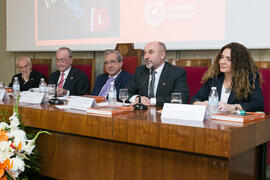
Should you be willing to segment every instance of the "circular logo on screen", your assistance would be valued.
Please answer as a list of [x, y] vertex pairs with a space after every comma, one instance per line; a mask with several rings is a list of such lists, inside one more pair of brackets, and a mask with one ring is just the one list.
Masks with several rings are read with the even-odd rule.
[[148, 1], [145, 7], [145, 15], [146, 21], [150, 24], [154, 26], [158, 26], [162, 21], [165, 15], [165, 8], [163, 3], [161, 0], [159, 1]]

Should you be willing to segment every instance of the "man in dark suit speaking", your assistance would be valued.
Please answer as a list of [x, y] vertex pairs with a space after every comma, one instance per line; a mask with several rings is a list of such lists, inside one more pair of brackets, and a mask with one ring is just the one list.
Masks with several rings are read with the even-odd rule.
[[104, 67], [106, 71], [106, 73], [104, 73], [98, 76], [95, 83], [93, 90], [92, 95], [98, 96], [102, 96], [107, 97], [110, 85], [110, 82], [114, 81], [114, 84], [117, 91], [117, 99], [119, 99], [119, 91], [120, 89], [125, 87], [127, 83], [132, 77], [132, 75], [122, 69], [123, 64], [123, 60], [121, 55], [119, 51], [113, 50], [109, 50], [105, 52], [105, 54]]
[[144, 53], [144, 59], [145, 65], [137, 67], [135, 72], [134, 79], [129, 82], [127, 86], [129, 93], [130, 97], [129, 101], [133, 103], [138, 103], [138, 95], [140, 91], [141, 95], [141, 103], [145, 105], [154, 105], [161, 106], [165, 103], [170, 102], [172, 93], [181, 93], [183, 103], [188, 103], [189, 94], [188, 87], [186, 81], [186, 73], [184, 69], [177, 67], [165, 62], [166, 54], [166, 46], [161, 42], [150, 42], [145, 46]]
[[88, 78], [86, 74], [78, 69], [75, 68], [71, 66], [73, 60], [72, 57], [72, 52], [69, 48], [65, 47], [62, 47], [57, 50], [56, 55], [56, 63], [58, 70], [50, 75], [49, 80], [49, 84], [57, 84], [57, 95], [85, 95], [90, 93], [90, 88]]

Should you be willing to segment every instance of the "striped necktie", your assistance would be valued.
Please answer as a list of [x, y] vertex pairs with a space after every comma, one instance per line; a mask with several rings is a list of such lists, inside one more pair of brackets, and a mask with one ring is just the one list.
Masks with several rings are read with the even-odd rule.
[[104, 96], [104, 98], [107, 94], [109, 90], [110, 86], [110, 82], [111, 82], [116, 78], [109, 77], [107, 81], [100, 92], [98, 96]]

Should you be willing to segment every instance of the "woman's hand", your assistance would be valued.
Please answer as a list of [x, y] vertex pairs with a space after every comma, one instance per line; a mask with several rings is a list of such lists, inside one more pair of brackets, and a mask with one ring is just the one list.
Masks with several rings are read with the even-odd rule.
[[197, 105], [201, 105], [208, 106], [208, 101], [201, 101], [203, 102], [199, 101], [196, 101], [192, 104]]
[[221, 111], [229, 111], [238, 110], [242, 110], [242, 108], [240, 104], [228, 104], [220, 101], [219, 103], [218, 110]]

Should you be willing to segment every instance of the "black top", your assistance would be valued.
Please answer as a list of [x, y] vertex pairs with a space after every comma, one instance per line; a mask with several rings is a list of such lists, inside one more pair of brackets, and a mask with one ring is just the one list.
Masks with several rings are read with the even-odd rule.
[[[260, 87], [259, 80], [259, 76], [257, 73], [257, 76], [255, 80], [255, 89], [253, 93], [249, 96], [247, 100], [242, 100], [235, 98], [235, 94], [232, 90], [231, 92], [227, 103], [230, 104], [240, 104], [244, 110], [253, 112], [258, 111], [263, 111], [264, 109], [264, 105], [262, 91]], [[192, 97], [191, 102], [192, 104], [196, 101], [207, 101], [211, 90], [211, 87], [217, 87], [217, 91], [219, 96], [219, 100], [220, 100], [221, 92], [224, 79], [224, 74], [222, 73], [220, 74], [219, 74], [217, 78], [212, 78], [205, 82], [202, 88]], [[250, 75], [249, 80], [250, 80], [250, 84], [252, 84], [252, 75]]]
[[45, 79], [45, 77], [42, 73], [32, 70], [32, 72], [30, 74], [29, 82], [28, 80], [26, 83], [22, 77], [22, 74], [21, 73], [17, 74], [12, 77], [12, 81], [10, 82], [9, 87], [12, 87], [13, 83], [15, 77], [18, 77], [18, 79], [20, 86], [20, 91], [26, 91], [32, 88], [36, 88], [39, 87], [40, 79], [43, 78]]

